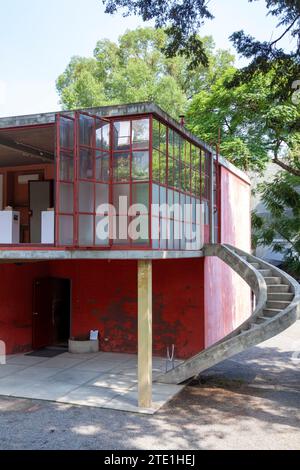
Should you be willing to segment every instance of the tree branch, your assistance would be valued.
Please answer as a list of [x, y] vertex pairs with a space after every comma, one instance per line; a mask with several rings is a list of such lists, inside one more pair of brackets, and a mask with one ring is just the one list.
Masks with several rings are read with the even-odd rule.
[[270, 43], [270, 48], [282, 39], [292, 28], [296, 22], [300, 19], [300, 15], [298, 15], [285, 31], [284, 31], [280, 37]]
[[274, 163], [291, 174], [295, 175], [293, 176], [299, 176], [300, 178], [300, 169], [295, 168], [285, 163], [278, 158], [276, 157], [274, 157], [273, 162]]

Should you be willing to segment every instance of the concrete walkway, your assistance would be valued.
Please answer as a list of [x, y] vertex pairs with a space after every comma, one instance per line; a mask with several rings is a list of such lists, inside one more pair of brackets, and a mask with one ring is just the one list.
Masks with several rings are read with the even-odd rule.
[[188, 387], [152, 416], [134, 413], [127, 413], [113, 410], [27, 399], [19, 399], [0, 396], [0, 449], [154, 449], [300, 449], [300, 363], [292, 360], [293, 353], [300, 352], [300, 321], [284, 332], [269, 341], [215, 367], [203, 374], [201, 380]]
[[[152, 408], [138, 408], [137, 373], [137, 356], [129, 354], [107, 353], [101, 352], [93, 354], [71, 354], [67, 352], [52, 358], [29, 356], [24, 354], [12, 356], [8, 356], [6, 365], [0, 365], [0, 395], [51, 401], [68, 404], [105, 408], [150, 414], [154, 413], [169, 400], [182, 390], [183, 386], [160, 384], [153, 384], [153, 403]], [[153, 358], [153, 378], [164, 371], [166, 361], [161, 358]]]

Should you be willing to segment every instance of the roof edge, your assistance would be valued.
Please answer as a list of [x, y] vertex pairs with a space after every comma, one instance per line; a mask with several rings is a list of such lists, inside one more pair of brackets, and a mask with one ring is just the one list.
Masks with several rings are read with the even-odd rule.
[[[94, 114], [103, 117], [108, 117], [145, 114], [153, 114], [162, 119], [173, 127], [178, 131], [185, 134], [188, 138], [205, 149], [216, 157], [216, 151], [215, 149], [193, 134], [186, 128], [182, 126], [174, 119], [153, 102], [138, 102], [126, 104], [103, 106], [99, 107], [81, 108], [80, 110]], [[0, 118], [0, 129], [11, 127], [29, 126], [34, 125], [54, 124], [57, 113], [72, 114], [75, 110], [61, 110], [61, 111], [6, 117]], [[251, 185], [251, 182], [247, 174], [238, 168], [223, 157], [219, 155], [219, 163], [248, 184]]]

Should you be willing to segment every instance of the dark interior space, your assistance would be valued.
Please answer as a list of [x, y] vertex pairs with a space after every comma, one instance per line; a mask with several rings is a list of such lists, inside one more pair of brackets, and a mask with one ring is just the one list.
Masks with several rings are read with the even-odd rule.
[[34, 282], [33, 317], [33, 349], [38, 349], [49, 346], [67, 346], [70, 335], [70, 307], [71, 283], [69, 279], [49, 278], [38, 279]]

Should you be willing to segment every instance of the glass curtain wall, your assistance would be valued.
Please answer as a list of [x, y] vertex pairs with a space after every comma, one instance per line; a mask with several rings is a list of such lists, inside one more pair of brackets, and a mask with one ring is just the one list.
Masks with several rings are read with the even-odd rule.
[[112, 244], [116, 246], [121, 245], [140, 247], [144, 246], [149, 248], [150, 240], [149, 234], [150, 172], [150, 143], [150, 118], [145, 118], [139, 119], [113, 120], [113, 127], [112, 160], [112, 191], [113, 195], [112, 199], [113, 205], [116, 211], [116, 220]]
[[153, 118], [152, 159], [152, 214], [151, 218], [152, 232], [152, 249], [167, 249], [184, 250], [193, 245], [194, 235], [200, 242], [201, 226], [201, 202], [204, 206], [204, 223], [208, 223], [209, 177], [209, 154], [183, 137], [179, 133]]

